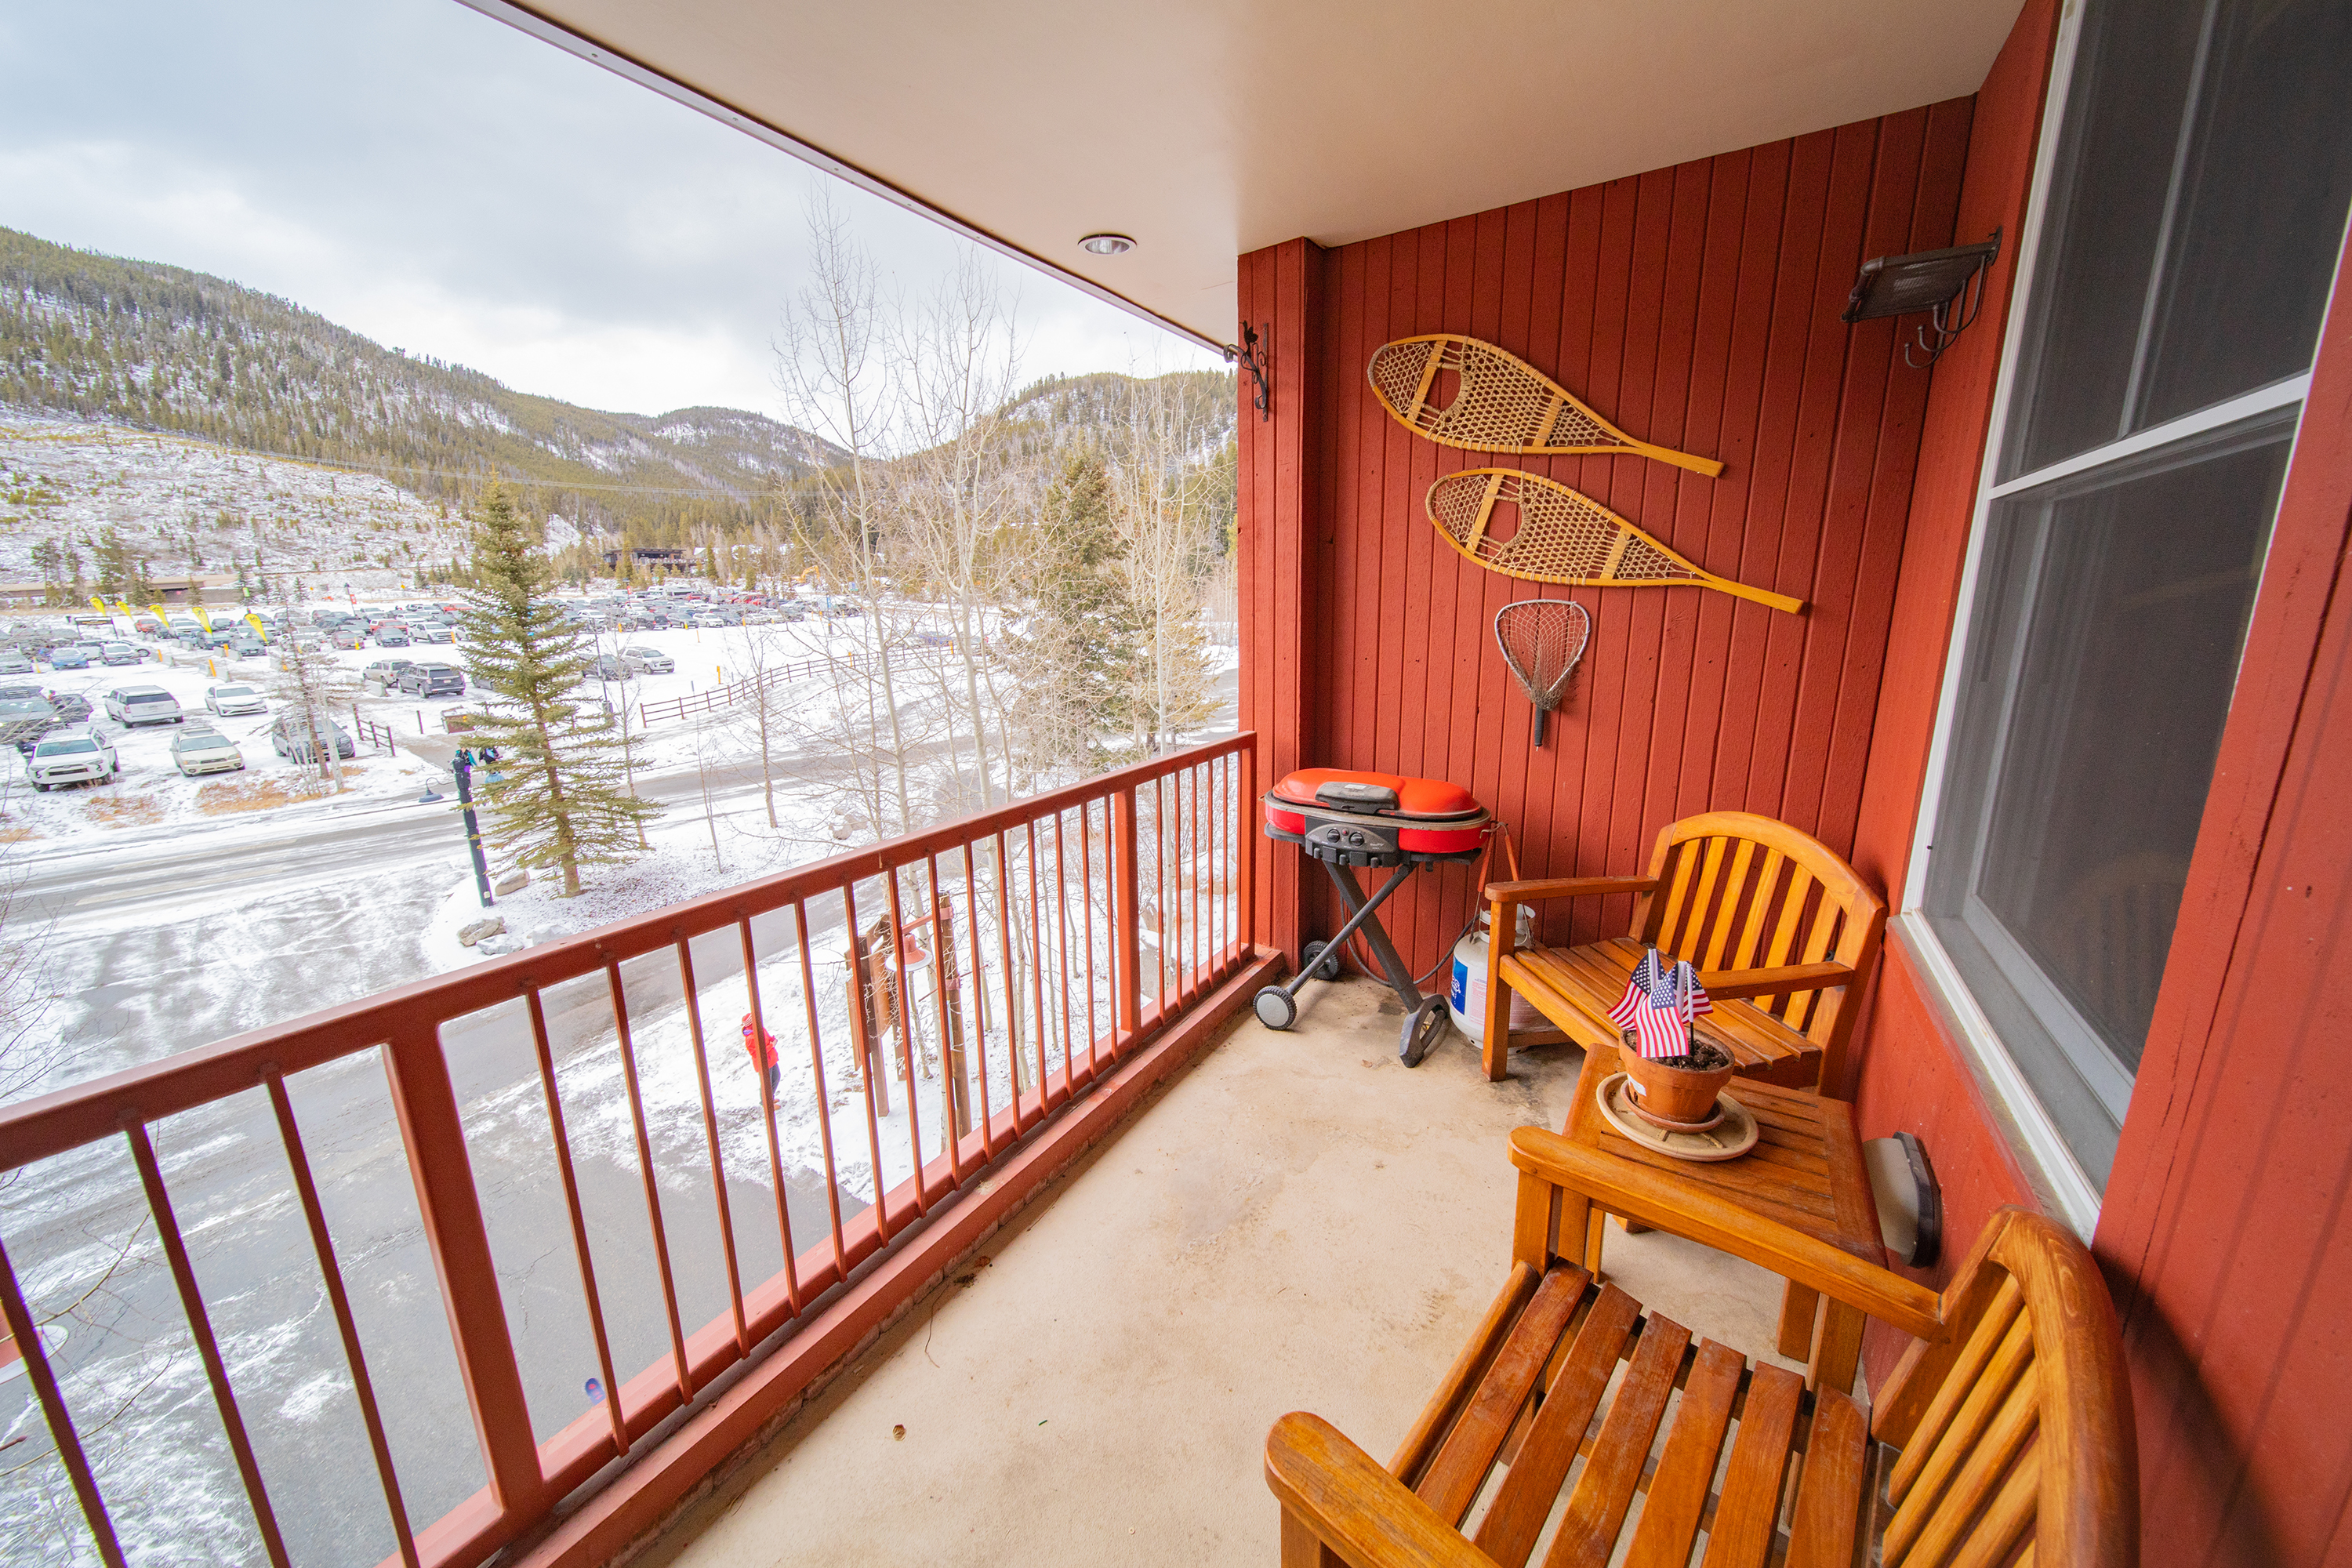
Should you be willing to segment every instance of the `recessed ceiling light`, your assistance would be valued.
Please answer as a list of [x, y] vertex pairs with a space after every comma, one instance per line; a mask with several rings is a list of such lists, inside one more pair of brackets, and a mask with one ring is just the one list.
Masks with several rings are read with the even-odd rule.
[[1135, 241], [1129, 237], [1110, 233], [1095, 233], [1083, 237], [1079, 242], [1081, 248], [1097, 255], [1108, 256], [1120, 254], [1134, 248]]

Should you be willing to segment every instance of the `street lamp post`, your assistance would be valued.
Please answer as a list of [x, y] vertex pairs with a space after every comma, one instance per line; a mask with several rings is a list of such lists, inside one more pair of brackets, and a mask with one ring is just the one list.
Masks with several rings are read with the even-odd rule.
[[[494, 900], [470, 785], [470, 773], [477, 761], [475, 753], [468, 748], [459, 748], [452, 759], [451, 766], [456, 780], [467, 838], [482, 908], [493, 908]], [[495, 748], [485, 747], [478, 760], [486, 766], [497, 760]]]

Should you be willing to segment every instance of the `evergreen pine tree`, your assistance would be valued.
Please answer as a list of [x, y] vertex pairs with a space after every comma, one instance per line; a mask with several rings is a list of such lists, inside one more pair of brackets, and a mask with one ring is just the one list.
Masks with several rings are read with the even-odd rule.
[[485, 791], [494, 844], [520, 866], [561, 868], [563, 897], [579, 893], [582, 864], [623, 862], [637, 846], [639, 826], [658, 814], [628, 789], [617, 731], [603, 713], [585, 714], [574, 694], [593, 665], [593, 651], [581, 633], [565, 622], [550, 598], [553, 566], [530, 542], [530, 530], [502, 487], [494, 487], [476, 511], [461, 621], [473, 680], [496, 694], [488, 717], [475, 731], [478, 745], [496, 748], [498, 778]]
[[1127, 550], [1113, 514], [1110, 480], [1101, 457], [1088, 447], [1070, 450], [1045, 497], [1034, 539], [1034, 591], [1021, 632], [1008, 639], [1008, 657], [1017, 685], [1016, 710], [1030, 767], [1097, 766], [1108, 760], [1103, 737], [1124, 730], [1134, 703], [1140, 626], [1117, 564]]

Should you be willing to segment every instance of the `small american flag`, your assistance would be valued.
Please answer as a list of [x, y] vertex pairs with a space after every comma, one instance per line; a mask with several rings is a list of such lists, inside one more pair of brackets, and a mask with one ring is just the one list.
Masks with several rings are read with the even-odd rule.
[[1635, 969], [1623, 997], [1608, 1016], [1620, 1028], [1635, 1030], [1639, 1054], [1650, 1058], [1681, 1057], [1690, 1050], [1692, 1018], [1712, 1011], [1712, 1004], [1689, 962], [1668, 962], [1654, 948], [1647, 950]]

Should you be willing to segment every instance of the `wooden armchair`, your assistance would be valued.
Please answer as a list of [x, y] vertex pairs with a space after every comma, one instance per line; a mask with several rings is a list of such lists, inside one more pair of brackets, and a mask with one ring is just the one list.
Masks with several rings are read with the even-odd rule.
[[[1701, 1028], [1732, 1051], [1741, 1075], [1802, 1089], [1838, 1086], [1864, 984], [1877, 956], [1885, 918], [1885, 902], [1827, 846], [1784, 823], [1746, 813], [1717, 811], [1674, 822], [1660, 832], [1646, 875], [1489, 883], [1486, 895], [1492, 908], [1483, 1058], [1490, 1079], [1506, 1077], [1509, 994], [1523, 995], [1572, 1043], [1586, 1047], [1620, 1037], [1607, 1019], [1647, 945], [1694, 963], [1716, 1007]], [[1637, 894], [1629, 934], [1563, 950], [1516, 944], [1517, 908], [1559, 899], [1626, 893]]]
[[[1548, 1131], [1523, 1127], [1511, 1139], [1520, 1175], [1513, 1273], [1386, 1470], [1319, 1417], [1296, 1412], [1277, 1421], [1267, 1438], [1265, 1474], [1280, 1505], [1283, 1568], [1522, 1567], [1559, 1512], [1545, 1568], [1685, 1565], [1705, 1530], [1704, 1568], [1787, 1566], [2126, 1568], [2137, 1559], [2135, 1431], [2116, 1316], [2094, 1261], [2070, 1232], [2019, 1208], [1996, 1215], [1942, 1296], [1797, 1232], [1716, 1201], [1663, 1197], [1641, 1172], [1596, 1158]], [[1588, 1202], [1691, 1235], [1832, 1295], [1917, 1336], [1870, 1415], [1843, 1392], [1806, 1393], [1800, 1375], [1692, 1334], [1568, 1260], [1558, 1240], [1580, 1247]]]

